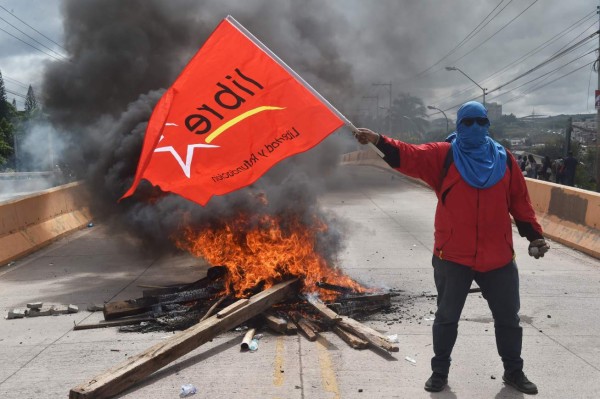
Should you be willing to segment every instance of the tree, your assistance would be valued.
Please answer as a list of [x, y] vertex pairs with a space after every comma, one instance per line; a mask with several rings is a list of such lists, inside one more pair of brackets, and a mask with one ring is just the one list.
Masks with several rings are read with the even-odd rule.
[[11, 112], [10, 104], [8, 103], [5, 86], [4, 87], [4, 83], [1, 72], [0, 70], [0, 120], [5, 119], [9, 120], [9, 119]]
[[31, 115], [33, 113], [38, 109], [38, 105], [33, 89], [31, 85], [29, 85], [28, 91], [26, 96], [25, 105], [25, 111], [27, 115]]
[[0, 166], [4, 166], [10, 157], [12, 156], [13, 150], [12, 146], [10, 144], [13, 140], [14, 129], [12, 125], [8, 121], [5, 117], [0, 120]]
[[422, 140], [429, 123], [426, 118], [427, 110], [421, 98], [410, 95], [410, 93], [401, 93], [393, 100], [391, 113], [392, 119], [393, 131], [401, 134], [403, 139]]

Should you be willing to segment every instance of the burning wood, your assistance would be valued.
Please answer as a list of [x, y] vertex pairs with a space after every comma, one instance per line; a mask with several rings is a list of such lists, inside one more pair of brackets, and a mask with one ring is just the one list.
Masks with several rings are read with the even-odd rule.
[[[168, 341], [158, 344], [71, 391], [70, 398], [92, 398], [113, 396], [160, 368], [218, 335], [261, 314], [261, 319], [253, 319], [249, 330], [242, 341], [242, 349], [248, 348], [261, 320], [274, 332], [289, 334], [296, 334], [299, 329], [310, 341], [318, 340], [319, 332], [332, 330], [353, 348], [361, 349], [370, 346], [393, 352], [398, 351], [383, 335], [349, 317], [390, 307], [390, 294], [373, 294], [328, 263], [315, 248], [317, 235], [327, 230], [327, 226], [317, 217], [308, 223], [297, 215], [287, 215], [283, 218], [271, 215], [248, 216], [242, 214], [218, 226], [205, 226], [201, 229], [188, 228], [177, 242], [178, 247], [204, 258], [213, 264], [224, 265], [208, 269], [207, 277], [193, 283], [145, 290], [142, 298], [104, 304], [104, 316], [107, 321], [94, 326], [84, 325], [75, 328], [80, 329], [120, 324], [127, 324], [119, 331], [185, 330]], [[303, 284], [293, 289], [290, 283], [277, 283], [292, 276]], [[138, 326], [129, 325], [136, 320], [150, 320]], [[270, 309], [276, 303], [287, 300]]]
[[[228, 271], [225, 282], [227, 293], [242, 296], [244, 292], [263, 284], [266, 289], [286, 276], [293, 276], [302, 279], [305, 291], [313, 291], [316, 283], [326, 282], [327, 287], [341, 287], [346, 292], [363, 293], [365, 289], [328, 262], [315, 247], [319, 240], [319, 236], [326, 233], [328, 226], [317, 216], [310, 217], [290, 213], [278, 215], [260, 214], [239, 214], [230, 220], [195, 229], [188, 227], [175, 243], [178, 247], [206, 260], [211, 264], [224, 265]], [[320, 296], [326, 299], [337, 297], [339, 292], [318, 288]]]
[[316, 286], [323, 289], [337, 292], [346, 294], [355, 292], [352, 288], [328, 283], [323, 281], [318, 281], [320, 282], [315, 283]]
[[147, 376], [210, 340], [219, 334], [228, 330], [261, 313], [277, 303], [294, 294], [297, 289], [295, 279], [274, 286], [254, 296], [247, 301], [244, 306], [219, 319], [215, 315], [165, 341], [161, 342], [90, 380], [72, 389], [69, 396], [70, 399], [88, 399], [112, 397], [140, 381]]

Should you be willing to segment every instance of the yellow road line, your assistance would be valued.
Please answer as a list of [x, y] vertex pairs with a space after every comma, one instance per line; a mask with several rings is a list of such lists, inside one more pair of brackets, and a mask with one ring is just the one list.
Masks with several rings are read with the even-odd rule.
[[318, 337], [317, 346], [319, 354], [319, 363], [321, 371], [322, 383], [325, 390], [334, 394], [333, 399], [339, 399], [340, 395], [336, 377], [331, 358], [327, 347], [328, 345], [328, 341], [322, 337]]
[[282, 336], [278, 336], [276, 343], [276, 353], [275, 357], [274, 366], [273, 385], [278, 387], [283, 385], [284, 381], [284, 375], [285, 375], [282, 371], [284, 370], [283, 366], [284, 358], [284, 341]]

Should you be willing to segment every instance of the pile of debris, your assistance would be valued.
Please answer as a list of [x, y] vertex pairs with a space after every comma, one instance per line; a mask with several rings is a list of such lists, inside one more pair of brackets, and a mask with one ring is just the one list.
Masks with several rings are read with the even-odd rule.
[[121, 326], [122, 331], [184, 330], [131, 358], [70, 391], [70, 399], [111, 397], [128, 388], [154, 372], [212, 339], [217, 335], [242, 325], [249, 327], [242, 343], [243, 350], [250, 347], [253, 334], [259, 329], [266, 327], [277, 333], [290, 334], [301, 333], [314, 342], [322, 331], [333, 331], [354, 349], [362, 349], [370, 347], [395, 353], [400, 349], [386, 336], [352, 318], [375, 312], [390, 307], [392, 294], [359, 294], [347, 288], [325, 282], [318, 282], [318, 289], [336, 293], [332, 302], [324, 303], [315, 296], [301, 294], [301, 283], [296, 277], [266, 289], [257, 286], [252, 293], [244, 293], [249, 297], [237, 300], [226, 294], [227, 267], [214, 267], [209, 269], [206, 277], [193, 283], [174, 287], [160, 287], [144, 290], [141, 298], [108, 303], [103, 307], [105, 321], [94, 324], [82, 324], [75, 326], [75, 330], [115, 326]]
[[43, 302], [35, 302], [26, 304], [26, 308], [15, 308], [10, 310], [5, 319], [16, 319], [28, 317], [53, 316], [67, 314], [78, 313], [79, 309], [78, 306], [72, 304], [66, 305], [52, 305], [44, 306]]
[[[141, 298], [106, 303], [103, 308], [105, 321], [99, 323], [75, 325], [75, 330], [120, 326], [120, 331], [128, 332], [176, 331], [186, 329], [209, 317], [234, 303], [237, 299], [225, 293], [225, 278], [228, 268], [221, 266], [209, 268], [206, 277], [190, 284], [178, 285], [167, 287], [152, 287], [144, 290]], [[315, 295], [299, 295], [275, 306], [269, 310], [247, 322], [248, 327], [258, 329], [265, 326], [277, 333], [295, 334], [299, 329], [310, 337], [319, 332], [330, 330], [333, 326], [315, 309], [315, 304], [320, 302]], [[357, 293], [349, 288], [318, 281], [317, 287], [335, 294], [335, 300], [325, 305], [339, 315], [359, 318], [389, 308], [392, 294], [367, 294]]]

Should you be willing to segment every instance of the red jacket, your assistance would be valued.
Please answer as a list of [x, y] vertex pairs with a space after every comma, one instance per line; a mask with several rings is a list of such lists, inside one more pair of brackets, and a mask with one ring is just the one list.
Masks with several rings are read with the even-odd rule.
[[511, 220], [510, 215], [514, 218], [520, 234], [531, 241], [542, 237], [542, 229], [537, 220], [531, 204], [524, 178], [511, 153], [506, 152], [515, 167], [508, 167], [503, 178], [493, 186], [485, 189], [477, 189], [464, 182], [453, 162], [448, 169], [446, 176], [442, 177], [447, 152], [452, 149], [450, 143], [442, 142], [414, 145], [383, 137], [377, 145], [386, 155], [384, 159], [395, 169], [402, 173], [425, 181], [435, 192], [438, 198], [435, 219], [434, 254], [443, 259], [471, 267], [476, 271], [485, 272], [504, 266], [514, 257]]

